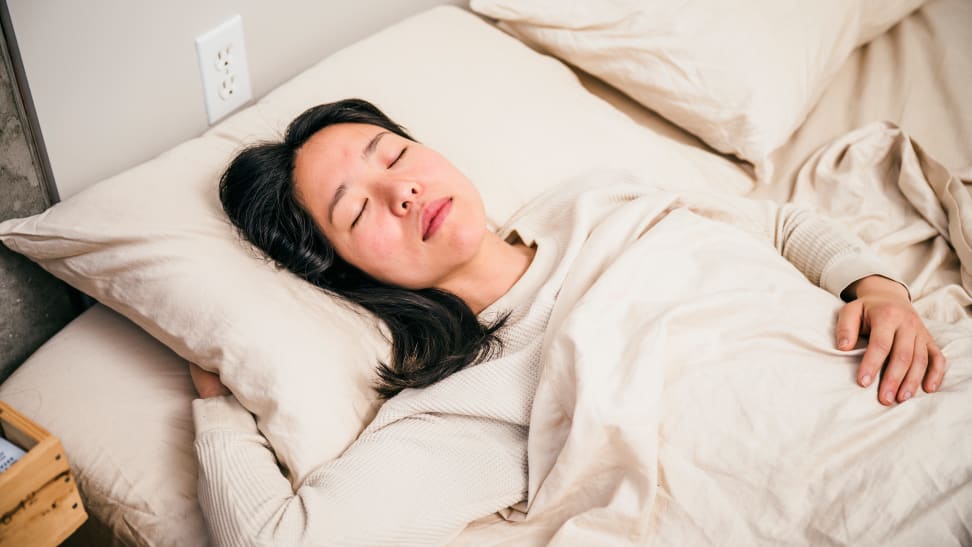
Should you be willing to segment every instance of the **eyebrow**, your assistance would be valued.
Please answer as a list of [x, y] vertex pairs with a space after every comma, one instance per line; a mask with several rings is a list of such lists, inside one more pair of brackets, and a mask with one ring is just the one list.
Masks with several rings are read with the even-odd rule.
[[[343, 197], [347, 189], [347, 185], [343, 182], [336, 190], [328, 208], [328, 221], [333, 227], [333, 214], [336, 207], [341, 198]], [[373, 155], [381, 138], [389, 133], [389, 131], [381, 131], [372, 138], [364, 149], [362, 153], [361, 157], [366, 160]]]
[[373, 137], [362, 153], [362, 158], [367, 159], [374, 153], [381, 138], [386, 135], [391, 133], [388, 131], [381, 131]]

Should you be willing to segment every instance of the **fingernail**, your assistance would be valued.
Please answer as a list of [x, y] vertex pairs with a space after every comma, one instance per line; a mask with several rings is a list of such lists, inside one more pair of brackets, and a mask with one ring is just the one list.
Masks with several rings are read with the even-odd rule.
[[870, 384], [871, 380], [871, 376], [866, 374], [861, 378], [861, 382], [864, 387], [866, 387]]
[[894, 395], [891, 391], [887, 391], [884, 396], [885, 401], [889, 403], [893, 402], [894, 400]]
[[911, 398], [912, 394], [910, 393], [912, 392], [906, 391], [902, 394], [902, 399], [901, 397], [902, 402], [907, 400]]
[[839, 347], [842, 348], [847, 348], [849, 344], [849, 340], [845, 338], [841, 338], [839, 341]]
[[929, 387], [929, 391], [932, 392], [936, 390], [937, 390], [938, 386], [936, 383], [932, 383], [927, 387]]

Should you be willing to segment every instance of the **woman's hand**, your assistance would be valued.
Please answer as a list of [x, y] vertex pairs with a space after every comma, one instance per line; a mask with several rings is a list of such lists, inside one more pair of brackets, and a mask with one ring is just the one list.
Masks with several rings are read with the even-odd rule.
[[203, 369], [194, 363], [190, 363], [189, 368], [192, 380], [197, 392], [201, 398], [207, 398], [225, 395], [229, 395], [230, 391], [221, 383], [218, 375]]
[[878, 391], [879, 402], [885, 405], [906, 401], [916, 393], [920, 383], [928, 394], [935, 391], [941, 386], [946, 366], [946, 360], [911, 303], [907, 290], [900, 284], [881, 276], [873, 275], [857, 281], [845, 290], [844, 297], [854, 298], [839, 311], [836, 332], [838, 349], [849, 350], [855, 347], [859, 335], [867, 335], [869, 340], [858, 371], [858, 383], [866, 388], [876, 378], [883, 364], [887, 363]]

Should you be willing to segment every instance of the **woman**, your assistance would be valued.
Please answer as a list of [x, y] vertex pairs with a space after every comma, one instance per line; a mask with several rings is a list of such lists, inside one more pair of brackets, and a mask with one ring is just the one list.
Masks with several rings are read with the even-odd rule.
[[[381, 367], [379, 393], [389, 398], [371, 424], [341, 457], [322, 466], [294, 493], [251, 417], [212, 375], [192, 366], [192, 376], [200, 397], [194, 402], [200, 475], [200, 499], [214, 538], [220, 545], [270, 541], [286, 544], [405, 544], [444, 543], [472, 520], [526, 500], [526, 444], [531, 404], [541, 364], [541, 339], [562, 282], [571, 267], [570, 194], [537, 202], [520, 215], [505, 239], [487, 229], [483, 205], [472, 183], [442, 157], [416, 141], [372, 105], [357, 99], [316, 106], [293, 121], [282, 142], [256, 145], [239, 153], [221, 179], [220, 194], [227, 214], [243, 235], [279, 263], [312, 283], [368, 308], [388, 324], [393, 337], [393, 360]], [[860, 333], [870, 337], [856, 377], [861, 386], [871, 385], [886, 362], [878, 400], [886, 406], [909, 399], [921, 386], [929, 393], [941, 385], [946, 362], [911, 304], [906, 287], [892, 279], [865, 247], [828, 221], [792, 207], [767, 209], [765, 205], [752, 216], [777, 235], [776, 248], [811, 280], [849, 301], [839, 313], [836, 336], [838, 349], [853, 349]], [[750, 207], [743, 199], [726, 207]]]

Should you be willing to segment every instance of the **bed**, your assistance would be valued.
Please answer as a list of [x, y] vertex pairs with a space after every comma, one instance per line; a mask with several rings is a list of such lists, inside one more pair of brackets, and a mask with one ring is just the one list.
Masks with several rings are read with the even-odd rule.
[[[743, 347], [725, 342], [729, 320], [701, 325], [711, 338], [667, 337], [671, 366], [643, 377], [628, 369], [568, 381], [569, 373], [541, 385], [536, 408], [552, 409], [531, 440], [531, 504], [475, 521], [450, 542], [455, 545], [730, 544], [972, 544], [972, 131], [972, 105], [964, 98], [972, 84], [972, 5], [963, 0], [932, 0], [864, 8], [818, 4], [787, 18], [805, 33], [783, 47], [733, 67], [737, 80], [706, 73], [705, 57], [683, 41], [714, 27], [730, 53], [748, 28], [768, 29], [764, 19], [704, 17], [693, 11], [630, 19], [622, 1], [604, 10], [556, 10], [554, 2], [473, 1], [471, 11], [445, 6], [412, 17], [330, 56], [245, 110], [149, 162], [94, 185], [36, 217], [0, 223], [0, 240], [99, 301], [39, 349], [0, 388], [0, 397], [62, 439], [91, 520], [71, 541], [107, 545], [204, 545], [209, 542], [197, 499], [188, 359], [216, 372], [255, 416], [296, 488], [315, 464], [338, 455], [376, 412], [378, 403], [369, 389], [373, 362], [388, 352], [379, 324], [274, 269], [234, 237], [216, 202], [215, 181], [227, 158], [244, 143], [273, 137], [306, 106], [357, 95], [372, 100], [427, 144], [439, 150], [480, 186], [492, 225], [499, 226], [527, 200], [573, 177], [608, 168], [676, 191], [800, 203], [832, 215], [872, 245], [908, 283], [917, 308], [929, 319], [951, 366], [941, 391], [887, 409], [852, 381], [856, 354], [837, 356], [828, 339], [809, 341], [784, 317], [754, 345], [789, 338], [808, 351], [780, 364], [737, 359]], [[750, 102], [734, 103], [734, 119], [751, 118], [748, 127], [690, 107], [737, 92]], [[633, 415], [592, 405], [621, 393], [640, 410]], [[633, 31], [667, 23], [662, 45], [641, 43]], [[745, 64], [788, 63], [794, 59], [807, 65], [749, 73]], [[786, 112], [761, 109], [767, 85]], [[811, 355], [828, 354], [839, 370], [812, 367]], [[720, 348], [701, 362], [687, 348]], [[647, 82], [630, 64], [654, 67]], [[752, 311], [736, 327], [762, 324]], [[606, 435], [632, 427], [643, 436]], [[673, 99], [688, 93], [695, 86], [689, 106]], [[826, 307], [816, 311], [823, 322], [833, 321]], [[640, 469], [634, 478], [617, 469]]]

